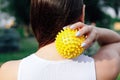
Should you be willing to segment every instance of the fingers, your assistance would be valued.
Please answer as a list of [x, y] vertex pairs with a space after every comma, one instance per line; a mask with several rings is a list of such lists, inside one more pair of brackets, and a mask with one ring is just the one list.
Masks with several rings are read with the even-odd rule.
[[92, 45], [97, 38], [97, 33], [96, 29], [97, 31], [96, 27], [95, 27], [91, 25], [85, 25], [85, 24], [81, 22], [78, 22], [70, 26], [71, 29], [78, 29], [79, 30], [76, 34], [77, 37], [79, 37], [83, 35], [87, 36], [85, 41], [82, 45], [81, 43], [81, 47], [87, 48], [86, 49]]
[[98, 31], [94, 30], [88, 35], [88, 37], [85, 41], [81, 46], [87, 49], [89, 47], [96, 41], [97, 37], [97, 32]]
[[80, 36], [85, 35], [91, 33], [92, 29], [93, 31], [93, 26], [85, 25], [83, 28], [79, 29], [79, 30], [76, 34], [76, 36]]
[[91, 32], [93, 28], [93, 26], [87, 25], [85, 25], [85, 24], [81, 22], [78, 22], [70, 26], [71, 29], [78, 29], [79, 30], [76, 34], [76, 36], [79, 36], [87, 34]]
[[84, 25], [85, 27], [85, 24], [80, 22], [78, 22], [70, 26], [71, 29], [77, 29], [75, 28], [79, 29], [83, 27]]

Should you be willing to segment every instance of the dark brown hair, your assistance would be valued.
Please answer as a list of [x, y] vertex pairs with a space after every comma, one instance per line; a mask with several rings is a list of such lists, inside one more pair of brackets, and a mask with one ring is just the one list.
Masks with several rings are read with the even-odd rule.
[[57, 34], [64, 26], [69, 25], [78, 21], [80, 21], [80, 17], [82, 13], [83, 1], [84, 0], [31, 0], [31, 25], [36, 38], [39, 43], [39, 47], [42, 47], [54, 41]]

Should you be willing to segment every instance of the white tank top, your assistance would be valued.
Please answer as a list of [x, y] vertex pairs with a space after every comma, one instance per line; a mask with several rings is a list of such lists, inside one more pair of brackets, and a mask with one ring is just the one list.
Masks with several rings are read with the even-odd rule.
[[18, 80], [96, 80], [95, 66], [94, 59], [90, 57], [83, 55], [82, 55], [75, 59], [60, 61], [51, 61], [40, 58], [37, 55], [33, 54], [27, 57], [22, 60], [19, 66], [18, 76]]

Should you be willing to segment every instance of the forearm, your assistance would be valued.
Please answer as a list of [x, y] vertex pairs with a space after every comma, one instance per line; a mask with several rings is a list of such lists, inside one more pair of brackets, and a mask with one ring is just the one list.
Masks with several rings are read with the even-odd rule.
[[98, 42], [101, 46], [106, 45], [113, 43], [115, 43], [120, 42], [120, 35], [113, 31], [108, 29], [102, 28], [97, 28], [98, 38], [97, 40]]

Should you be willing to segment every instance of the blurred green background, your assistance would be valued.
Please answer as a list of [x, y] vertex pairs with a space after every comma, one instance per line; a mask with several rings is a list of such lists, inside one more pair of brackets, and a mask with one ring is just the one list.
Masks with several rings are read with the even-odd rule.
[[[20, 1], [12, 0], [0, 0], [0, 65], [1, 65], [5, 62], [11, 60], [16, 60], [21, 59], [33, 53], [37, 50], [38, 44], [34, 37], [33, 33], [30, 26], [30, 14], [29, 16], [30, 8], [30, 0], [18, 0]], [[85, 20], [86, 24], [90, 24], [105, 28], [111, 29], [119, 33], [120, 33], [120, 1], [118, 0], [84, 0], [84, 2], [86, 5], [86, 16]], [[92, 55], [96, 52], [99, 47], [97, 43], [95, 43], [91, 48], [86, 51], [86, 55], [88, 52], [92, 54], [88, 54], [88, 55]], [[120, 80], [120, 79], [119, 75], [117, 80]]]

